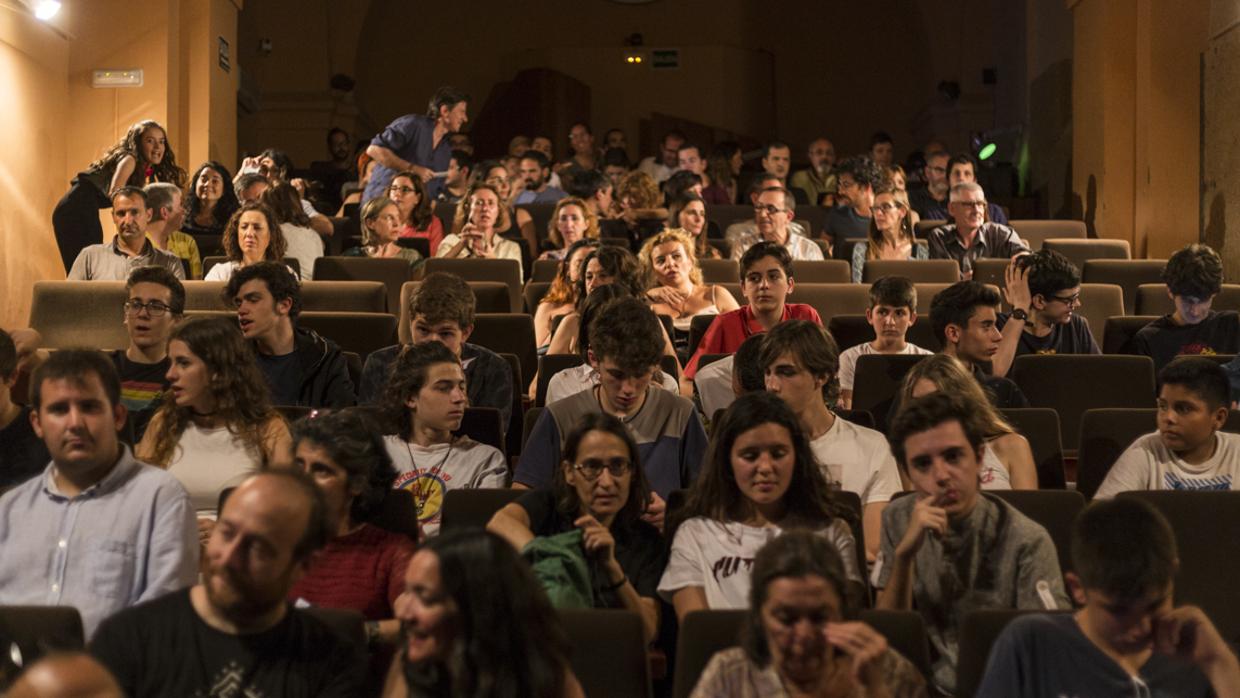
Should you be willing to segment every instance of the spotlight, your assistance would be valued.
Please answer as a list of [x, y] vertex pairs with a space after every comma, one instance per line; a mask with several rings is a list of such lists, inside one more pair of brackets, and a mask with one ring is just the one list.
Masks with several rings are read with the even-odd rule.
[[982, 161], [987, 160], [994, 155], [997, 149], [997, 144], [993, 142], [990, 142], [983, 145], [978, 152], [978, 159]]
[[34, 5], [34, 14], [39, 20], [48, 21], [57, 14], [61, 7], [61, 3], [56, 0], [38, 0]]

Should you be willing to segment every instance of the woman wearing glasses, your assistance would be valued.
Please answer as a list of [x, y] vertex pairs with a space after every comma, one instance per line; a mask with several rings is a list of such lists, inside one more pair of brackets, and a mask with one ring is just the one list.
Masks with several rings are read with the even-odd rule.
[[854, 243], [852, 251], [852, 279], [856, 284], [862, 281], [865, 263], [870, 260], [889, 260], [928, 259], [928, 249], [926, 243], [915, 239], [910, 210], [906, 200], [899, 197], [897, 191], [888, 185], [881, 185], [875, 190], [874, 201], [871, 208], [872, 216], [866, 241]]
[[665, 547], [656, 528], [640, 519], [649, 496], [649, 486], [640, 464], [636, 443], [622, 422], [611, 414], [599, 413], [584, 416], [567, 437], [563, 460], [549, 489], [533, 490], [497, 512], [487, 529], [504, 537], [519, 551], [537, 537], [551, 536], [577, 529], [582, 531], [582, 547], [589, 564], [595, 607], [628, 609], [641, 615], [648, 642], [656, 637], [658, 626], [657, 582], [666, 562]]
[[403, 171], [394, 176], [389, 186], [387, 199], [396, 205], [400, 224], [399, 238], [424, 238], [428, 240], [430, 255], [434, 256], [445, 234], [441, 220], [435, 214], [424, 185], [419, 178], [409, 171]]

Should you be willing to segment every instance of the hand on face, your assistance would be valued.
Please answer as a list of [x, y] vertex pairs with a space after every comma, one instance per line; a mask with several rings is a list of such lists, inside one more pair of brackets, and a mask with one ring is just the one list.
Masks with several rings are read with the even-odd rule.
[[946, 534], [948, 517], [945, 509], [936, 505], [937, 498], [930, 494], [919, 494], [915, 505], [906, 532], [894, 552], [899, 556], [911, 556], [917, 552], [926, 539], [925, 532], [931, 532], [940, 535]]
[[878, 672], [879, 662], [888, 650], [888, 643], [883, 636], [862, 622], [828, 623], [824, 630], [824, 635], [828, 645], [838, 649], [847, 657], [851, 659], [850, 669], [852, 681], [872, 689], [881, 684], [882, 678]]

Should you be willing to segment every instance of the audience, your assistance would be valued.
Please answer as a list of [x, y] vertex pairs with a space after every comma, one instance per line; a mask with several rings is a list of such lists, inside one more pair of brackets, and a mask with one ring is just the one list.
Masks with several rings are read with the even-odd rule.
[[[566, 315], [553, 332], [547, 354], [567, 354], [580, 352], [579, 336], [588, 328], [582, 322], [580, 307], [594, 290], [604, 285], [615, 284], [624, 289], [631, 296], [642, 297], [646, 287], [644, 276], [638, 261], [626, 248], [604, 245], [587, 253], [578, 278], [576, 294], [578, 309]], [[670, 355], [675, 355], [669, 337], [667, 341]]]
[[950, 157], [947, 152], [939, 150], [926, 152], [923, 175], [926, 186], [909, 192], [912, 207], [922, 220], [940, 220], [945, 221], [949, 219], [947, 211], [949, 190], [951, 186], [948, 180], [948, 164]]
[[555, 612], [529, 566], [520, 559], [510, 544], [498, 535], [474, 531], [464, 531], [431, 539], [414, 554], [405, 574], [405, 588], [397, 603], [397, 616], [402, 625], [404, 646], [399, 660], [392, 665], [383, 695], [387, 698], [411, 696], [478, 696], [501, 695], [559, 698], [585, 698], [580, 685], [569, 666], [570, 645]]
[[[508, 540], [519, 552], [546, 540], [563, 541], [586, 556], [589, 567], [589, 584], [594, 608], [623, 608], [641, 615], [647, 642], [653, 641], [658, 632], [659, 614], [656, 587], [667, 561], [665, 547], [658, 530], [641, 519], [650, 490], [634, 438], [622, 421], [607, 413], [585, 415], [566, 438], [563, 457], [549, 486], [528, 492], [493, 516], [487, 528]], [[566, 532], [578, 532], [565, 538]]]
[[837, 165], [835, 170], [837, 186], [835, 196], [835, 206], [828, 215], [825, 226], [827, 235], [833, 246], [833, 258], [845, 260], [852, 259], [853, 248], [846, 242], [851, 239], [868, 239], [873, 222], [873, 206], [875, 199], [875, 190], [883, 184], [882, 170], [868, 157], [853, 157], [844, 160]]
[[1221, 431], [1227, 420], [1233, 398], [1226, 373], [1220, 365], [1207, 358], [1187, 356], [1175, 359], [1161, 369], [1158, 375], [1160, 388], [1157, 400], [1157, 431], [1137, 438], [1119, 457], [1111, 467], [1095, 498], [1109, 498], [1126, 491], [1143, 490], [1223, 490], [1240, 489], [1240, 435]]
[[[934, 175], [937, 179], [927, 180], [941, 193], [921, 199], [922, 208], [917, 209], [923, 218], [930, 220], [949, 220], [953, 217], [948, 214], [947, 191], [958, 184], [977, 184], [977, 161], [967, 153], [960, 153], [947, 160], [947, 153], [936, 153], [926, 161], [927, 176]], [[986, 220], [1003, 225], [1008, 225], [1008, 219], [1002, 207], [992, 201], [986, 204]], [[932, 159], [936, 167], [944, 168], [942, 172], [930, 169]]]
[[179, 231], [185, 220], [185, 211], [181, 189], [176, 185], [162, 181], [146, 185], [144, 189], [151, 216], [146, 228], [146, 236], [157, 249], [175, 254], [181, 261], [187, 279], [200, 279], [203, 275], [202, 264], [197, 243], [194, 238]]
[[1052, 250], [1041, 250], [1017, 257], [1005, 271], [1006, 298], [1014, 309], [1009, 313], [997, 313], [996, 326], [1003, 336], [993, 360], [995, 375], [1006, 375], [1015, 356], [1027, 354], [1102, 354], [1085, 317], [1074, 311], [1080, 308], [1081, 279], [1078, 269], [1061, 254]]
[[[264, 262], [282, 262], [287, 250], [287, 243], [274, 212], [265, 203], [244, 204], [235, 212], [224, 230], [222, 244], [228, 261], [217, 264], [208, 270], [205, 281], [229, 281], [239, 270]], [[290, 273], [296, 273], [289, 267]]]
[[934, 352], [906, 341], [907, 331], [916, 323], [917, 291], [915, 286], [907, 277], [887, 276], [879, 279], [871, 285], [869, 293], [869, 307], [866, 311], [866, 320], [874, 331], [875, 339], [846, 349], [840, 354], [838, 375], [840, 391], [838, 406], [842, 409], [851, 409], [857, 360], [861, 356], [875, 354], [929, 355]]
[[183, 484], [199, 517], [199, 530], [204, 542], [214, 524], [220, 494], [259, 470], [272, 466], [286, 466], [291, 462], [289, 430], [283, 418], [271, 408], [264, 382], [249, 348], [233, 322], [223, 318], [191, 318], [173, 329], [167, 350], [172, 363], [168, 371], [169, 395], [152, 418], [151, 427], [134, 449], [140, 459], [167, 470]]
[[[352, 256], [376, 258], [394, 258], [407, 261], [411, 269], [416, 269], [424, 260], [421, 254], [415, 249], [402, 246], [399, 242], [402, 237], [399, 206], [386, 196], [378, 196], [362, 205], [360, 212], [362, 235], [362, 245], [343, 252], [344, 256]], [[406, 239], [419, 236], [411, 234], [402, 236]]]
[[497, 234], [497, 227], [504, 228], [510, 226], [507, 206], [502, 206], [497, 190], [489, 184], [481, 183], [472, 186], [468, 195], [458, 204], [453, 225], [453, 232], [445, 237], [434, 256], [444, 258], [512, 259], [518, 262], [518, 273], [523, 276], [521, 269], [522, 254], [518, 244]]
[[952, 396], [966, 405], [968, 418], [985, 439], [985, 447], [981, 455], [979, 483], [984, 490], [1038, 489], [1038, 474], [1031, 447], [1027, 439], [1016, 430], [992, 404], [982, 386], [960, 361], [946, 354], [936, 354], [920, 361], [905, 374], [898, 398], [904, 403], [937, 392]]
[[953, 222], [933, 230], [929, 237], [929, 256], [933, 259], [954, 259], [960, 267], [961, 279], [968, 280], [972, 278], [974, 260], [981, 258], [1012, 258], [1017, 255], [1030, 252], [1028, 245], [1008, 226], [986, 220], [985, 212], [987, 203], [983, 189], [975, 183], [966, 182], [952, 186], [950, 193], [949, 211]]
[[[761, 165], [764, 172], [776, 178], [780, 187], [787, 189], [787, 181], [791, 166], [791, 149], [787, 144], [777, 141], [767, 142], [763, 150]], [[798, 201], [794, 199], [794, 203], [808, 203], [808, 201]]]
[[275, 469], [250, 477], [229, 495], [206, 547], [201, 583], [120, 612], [106, 620], [90, 644], [90, 652], [111, 671], [128, 696], [207, 695], [223, 686], [240, 695], [323, 696], [357, 696], [361, 690], [363, 666], [349, 642], [319, 620], [295, 608], [286, 600], [291, 586], [307, 572], [314, 554], [331, 535], [323, 497], [307, 475], [288, 469]]
[[108, 357], [94, 350], [63, 349], [53, 353], [32, 375], [32, 425], [52, 457], [42, 473], [0, 495], [0, 605], [68, 605], [79, 610], [86, 636], [92, 637], [101, 622], [112, 613], [194, 583], [198, 560], [193, 508], [185, 491], [174, 477], [135, 459], [129, 447], [118, 440], [118, 435], [127, 413], [120, 401], [120, 382]]
[[300, 284], [290, 270], [281, 264], [262, 262], [243, 268], [230, 277], [222, 295], [225, 301], [236, 308], [240, 329], [254, 350], [260, 370], [269, 389], [272, 403], [279, 406], [342, 407], [355, 404], [354, 387], [348, 373], [346, 358], [336, 343], [296, 324], [301, 308]]
[[511, 415], [514, 388], [512, 372], [506, 360], [491, 350], [468, 342], [475, 325], [476, 298], [467, 282], [455, 275], [437, 271], [425, 277], [409, 301], [409, 327], [410, 345], [393, 345], [373, 352], [367, 357], [360, 380], [359, 403], [365, 405], [379, 405], [392, 376], [393, 368], [405, 347], [430, 342], [443, 343], [459, 360], [465, 372], [469, 406], [494, 408], [500, 411], [502, 427], [506, 429]]
[[[907, 203], [899, 198], [897, 192], [884, 183], [874, 190], [874, 202], [871, 207], [872, 217], [865, 240], [853, 243], [851, 254], [851, 267], [853, 283], [862, 282], [866, 262], [870, 260], [895, 260], [928, 259], [928, 248], [925, 242], [915, 238], [913, 225]], [[837, 241], [837, 244], [847, 244], [847, 241]]]
[[1161, 274], [1174, 305], [1174, 311], [1157, 319], [1137, 332], [1133, 342], [1136, 353], [1152, 357], [1157, 372], [1180, 354], [1240, 354], [1240, 314], [1234, 311], [1213, 311], [1211, 306], [1223, 283], [1222, 258], [1209, 246], [1194, 243], [1185, 247], [1171, 256]]
[[583, 239], [597, 239], [599, 235], [598, 220], [594, 213], [589, 210], [584, 201], [575, 197], [566, 197], [556, 203], [551, 216], [548, 237], [554, 248], [544, 251], [538, 259], [562, 260], [575, 243]]
[[183, 228], [184, 232], [196, 235], [223, 235], [225, 228], [240, 205], [237, 194], [232, 185], [232, 176], [227, 167], [216, 161], [208, 161], [199, 167], [189, 181], [189, 188], [186, 204], [186, 218]]
[[716, 143], [710, 153], [706, 170], [706, 174], [711, 183], [702, 190], [702, 197], [712, 205], [732, 205], [738, 203], [738, 181], [743, 163], [743, 151], [736, 141], [722, 141]]
[[[434, 257], [444, 237], [443, 224], [435, 212], [425, 184], [413, 171], [401, 171], [394, 175], [386, 191], [388, 199], [397, 206], [397, 219], [399, 227], [398, 238], [423, 238], [428, 240], [430, 255]], [[379, 194], [367, 201], [367, 203], [384, 197]], [[363, 237], [368, 226], [363, 221]]]
[[586, 238], [573, 243], [562, 257], [555, 276], [545, 294], [540, 300], [534, 314], [535, 342], [539, 354], [545, 354], [550, 344], [554, 320], [558, 317], [562, 318], [574, 312], [578, 301], [577, 295], [583, 266], [588, 255], [600, 246], [598, 240]]
[[383, 437], [386, 450], [398, 474], [393, 484], [396, 489], [407, 491], [413, 500], [423, 531], [432, 536], [438, 533], [446, 491], [453, 489], [501, 488], [507, 486], [508, 466], [502, 453], [493, 446], [476, 442], [464, 435], [457, 436], [468, 405], [465, 374], [458, 355], [439, 341], [427, 341], [404, 348], [397, 359], [388, 381], [383, 406], [397, 432]]
[[902, 489], [898, 472], [888, 444], [880, 432], [854, 424], [835, 415], [828, 405], [834, 400], [837, 389], [838, 349], [833, 339], [821, 326], [804, 320], [790, 320], [773, 327], [764, 337], [759, 360], [765, 375], [765, 390], [780, 397], [796, 414], [809, 445], [826, 479], [843, 490], [855, 493], [860, 499], [867, 559], [872, 561], [878, 550], [883, 509], [894, 494]]
[[112, 196], [112, 217], [118, 234], [108, 244], [97, 243], [87, 246], [79, 253], [67, 275], [67, 279], [91, 281], [126, 280], [134, 269], [146, 266], [161, 266], [180, 279], [185, 279], [186, 272], [179, 258], [175, 255], [157, 248], [146, 236], [147, 225], [151, 215], [146, 194], [141, 188], [125, 186], [116, 190]]
[[554, 203], [568, 195], [561, 189], [550, 184], [550, 162], [547, 156], [536, 150], [528, 150], [520, 159], [520, 173], [524, 188], [514, 198], [515, 205]]
[[1066, 574], [1068, 587], [1079, 608], [1074, 614], [1029, 614], [1012, 620], [993, 645], [978, 695], [1023, 698], [1076, 695], [1226, 696], [1240, 694], [1240, 665], [1234, 652], [1202, 610], [1192, 606], [1173, 606], [1174, 580], [1179, 567], [1176, 536], [1167, 520], [1151, 506], [1134, 498], [1093, 503], [1074, 522], [1070, 548], [1075, 570]]
[[886, 131], [877, 131], [871, 136], [870, 143], [869, 157], [876, 165], [883, 168], [892, 166], [894, 159], [894, 143], [892, 138]]
[[275, 185], [265, 191], [260, 198], [261, 203], [267, 206], [274, 215], [286, 245], [284, 256], [298, 260], [301, 280], [306, 281], [312, 280], [315, 260], [324, 255], [324, 245], [323, 240], [316, 231], [309, 227], [310, 219], [301, 208], [301, 200], [297, 190], [291, 185], [283, 181], [277, 181]]
[[667, 211], [660, 207], [662, 198], [656, 180], [640, 169], [624, 175], [614, 189], [614, 200], [618, 206], [623, 229], [616, 228], [607, 231], [609, 237], [616, 236], [627, 237], [632, 247], [637, 248], [649, 237], [663, 229], [667, 216]]
[[[717, 425], [699, 478], [688, 494], [681, 515], [683, 522], [675, 530], [669, 562], [657, 589], [662, 597], [674, 606], [679, 621], [694, 610], [746, 608], [750, 594], [750, 572], [755, 556], [765, 543], [789, 529], [807, 529], [822, 537], [838, 551], [850, 586], [861, 587], [855, 540], [841, 510], [833, 498], [834, 486], [824, 477], [795, 414], [781, 399], [766, 392], [742, 395], [728, 408]], [[856, 598], [857, 589], [851, 589], [846, 596]]]
[[976, 421], [969, 418], [968, 407], [947, 393], [937, 393], [911, 401], [896, 417], [889, 431], [889, 441], [898, 463], [912, 485], [913, 493], [894, 501], [884, 510], [880, 553], [872, 572], [879, 610], [916, 610], [924, 619], [933, 652], [933, 685], [948, 696], [955, 692], [960, 626], [967, 613], [975, 610], [1008, 608], [1050, 610], [1070, 608], [1054, 544], [1045, 529], [999, 498], [979, 493], [979, 475], [985, 437]]
[[47, 466], [50, 456], [48, 449], [42, 438], [34, 432], [31, 417], [32, 409], [28, 406], [14, 402], [13, 390], [18, 376], [19, 353], [14, 341], [8, 333], [0, 329], [0, 493], [41, 473]]
[[703, 283], [701, 270], [698, 266], [692, 238], [683, 229], [671, 228], [646, 240], [639, 255], [650, 286], [645, 295], [655, 313], [672, 317], [673, 343], [679, 350], [686, 351], [690, 326], [693, 318], [702, 315], [716, 315], [736, 310], [739, 306], [729, 291], [721, 285], [708, 285]]
[[834, 146], [828, 139], [820, 137], [810, 142], [806, 153], [811, 167], [795, 172], [789, 181], [789, 188], [803, 192], [808, 203], [814, 205], [829, 205], [836, 191], [836, 176], [833, 170], [836, 158]]
[[655, 156], [649, 156], [640, 161], [635, 171], [643, 173], [652, 179], [656, 186], [668, 179], [677, 169], [679, 165], [678, 153], [681, 145], [687, 140], [684, 134], [674, 129], [664, 134], [660, 142], [659, 154]]
[[889, 646], [885, 637], [864, 622], [856, 621], [848, 596], [848, 578], [841, 554], [824, 538], [807, 531], [790, 531], [766, 543], [753, 558], [747, 618], [743, 625], [741, 645], [715, 653], [690, 695], [694, 698], [746, 698], [752, 696], [801, 695], [845, 698], [859, 695], [926, 696], [925, 680], [911, 662]]
[[384, 130], [373, 138], [365, 153], [377, 163], [361, 198], [366, 201], [381, 195], [388, 189], [397, 173], [409, 171], [425, 184], [438, 177], [448, 168], [451, 152], [450, 134], [457, 133], [468, 121], [467, 109], [470, 97], [454, 87], [439, 87], [431, 97], [426, 115], [407, 114], [390, 123]]
[[987, 374], [982, 367], [992, 361], [998, 352], [1002, 336], [997, 327], [997, 308], [1000, 302], [999, 294], [991, 288], [975, 281], [961, 281], [934, 295], [930, 308], [930, 321], [934, 331], [942, 343], [942, 353], [957, 359], [969, 370], [986, 391], [987, 396], [995, 407], [1002, 409], [1029, 406], [1027, 398], [1015, 383], [1005, 377]]
[[[438, 203], [458, 204], [467, 191], [473, 170], [473, 159], [469, 152], [459, 149], [453, 149], [447, 170], [444, 178], [434, 180], [427, 193]], [[454, 138], [465, 134], [453, 134]]]
[[795, 202], [792, 195], [787, 189], [768, 187], [760, 191], [754, 200], [754, 218], [755, 228], [754, 233], [740, 237], [733, 242], [731, 258], [740, 260], [748, 249], [758, 242], [763, 241], [783, 246], [794, 260], [823, 260], [823, 250], [812, 240], [794, 232], [789, 225], [795, 215]]

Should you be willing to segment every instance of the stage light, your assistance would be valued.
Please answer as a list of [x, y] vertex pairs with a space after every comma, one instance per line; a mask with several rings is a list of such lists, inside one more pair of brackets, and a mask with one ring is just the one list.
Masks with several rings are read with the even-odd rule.
[[34, 5], [34, 14], [39, 20], [48, 21], [57, 14], [61, 7], [61, 3], [56, 0], [38, 0]]
[[994, 155], [997, 149], [997, 144], [993, 142], [990, 142], [983, 145], [978, 152], [978, 159], [982, 161], [987, 160]]

